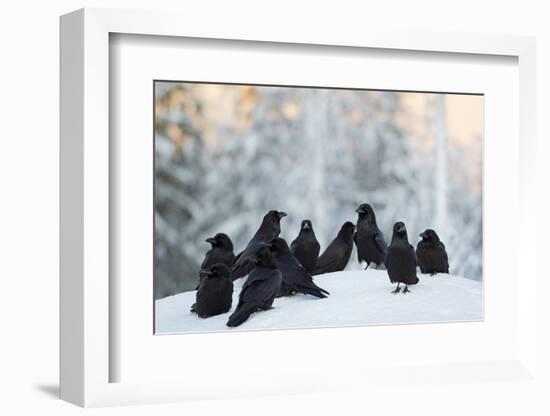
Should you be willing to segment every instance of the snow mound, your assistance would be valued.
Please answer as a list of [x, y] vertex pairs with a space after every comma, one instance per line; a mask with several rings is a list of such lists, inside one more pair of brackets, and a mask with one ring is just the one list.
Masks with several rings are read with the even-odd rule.
[[478, 321], [483, 319], [482, 282], [445, 274], [430, 275], [419, 275], [420, 281], [417, 285], [409, 286], [411, 293], [405, 294], [399, 293], [395, 295], [389, 292], [396, 286], [390, 284], [386, 271], [380, 270], [369, 270], [365, 271], [348, 271], [319, 275], [314, 278], [316, 284], [330, 292], [330, 296], [326, 300], [298, 294], [292, 297], [278, 298], [273, 302], [274, 309], [253, 314], [247, 322], [236, 328], [227, 328], [226, 323], [229, 316], [237, 305], [240, 288], [246, 279], [240, 279], [235, 282], [233, 306], [230, 312], [203, 320], [189, 310], [195, 299], [195, 291], [187, 292], [155, 301], [155, 326], [157, 334], [189, 332], [212, 332], [244, 330], [331, 327], [357, 325], [403, 324], [460, 321]]

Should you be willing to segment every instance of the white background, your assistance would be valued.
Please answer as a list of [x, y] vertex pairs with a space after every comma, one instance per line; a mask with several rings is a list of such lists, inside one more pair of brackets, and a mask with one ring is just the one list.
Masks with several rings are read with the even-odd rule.
[[[56, 400], [58, 365], [58, 43], [58, 16], [79, 7], [92, 6], [146, 9], [173, 9], [193, 13], [208, 13], [230, 19], [233, 13], [280, 20], [283, 29], [285, 19], [297, 20], [305, 25], [322, 25], [329, 30], [338, 30], [339, 25], [383, 25], [448, 30], [538, 35], [538, 127], [539, 141], [540, 228], [538, 245], [541, 254], [549, 252], [543, 233], [548, 233], [548, 177], [548, 143], [550, 136], [548, 125], [550, 80], [550, 34], [544, 2], [526, 1], [503, 2], [463, 0], [459, 2], [423, 1], [332, 2], [328, 4], [291, 1], [263, 2], [230, 1], [225, 3], [168, 1], [53, 1], [48, 2], [24, 1], [3, 4], [0, 14], [1, 76], [0, 112], [2, 121], [0, 173], [2, 192], [0, 237], [2, 338], [0, 350], [1, 391], [0, 410], [2, 414], [70, 414], [83, 412], [76, 407]], [[482, 385], [437, 385], [401, 391], [389, 386], [375, 397], [367, 391], [355, 392], [343, 391], [315, 396], [281, 397], [127, 408], [91, 410], [100, 414], [224, 414], [301, 412], [327, 414], [465, 414], [548, 414], [550, 406], [547, 397], [550, 385], [534, 388], [531, 383], [515, 384], [498, 383]], [[540, 367], [548, 374], [549, 308], [540, 302]], [[548, 281], [541, 280], [538, 289], [541, 300], [550, 295]], [[510, 239], [517, 232], [511, 219]]]

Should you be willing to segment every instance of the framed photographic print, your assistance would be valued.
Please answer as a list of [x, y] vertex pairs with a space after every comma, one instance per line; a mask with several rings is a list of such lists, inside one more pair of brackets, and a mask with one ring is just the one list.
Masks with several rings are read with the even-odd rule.
[[[243, 329], [278, 329], [377, 324], [483, 320], [482, 266], [482, 183], [483, 95], [385, 91], [207, 83], [155, 80], [155, 148], [154, 193], [155, 215], [155, 334]], [[259, 266], [247, 285], [247, 278], [254, 268], [251, 263], [265, 248], [254, 239], [257, 229], [282, 277], [278, 288], [274, 272], [273, 292], [263, 300], [253, 279], [270, 276], [266, 269]], [[419, 295], [393, 299], [388, 293], [410, 293], [407, 283], [419, 288]], [[258, 299], [252, 303], [240, 300], [247, 295]], [[269, 314], [251, 312], [268, 306]], [[403, 221], [401, 233], [391, 227]], [[405, 289], [391, 287], [392, 280]]]
[[[534, 374], [536, 304], [532, 301], [536, 274], [527, 243], [533, 239], [532, 192], [528, 179], [533, 168], [534, 42], [531, 38], [469, 34], [437, 34], [366, 31], [360, 35], [328, 35], [320, 28], [305, 35], [292, 25], [283, 32], [272, 25], [252, 26], [237, 33], [231, 25], [207, 26], [201, 18], [182, 28], [178, 15], [86, 9], [61, 17], [61, 398], [85, 407], [283, 393], [319, 392], [368, 385], [371, 390], [396, 377], [405, 385], [441, 381], [526, 380]], [[518, 245], [505, 243], [511, 217], [519, 219]], [[517, 275], [520, 262], [534, 269]]]

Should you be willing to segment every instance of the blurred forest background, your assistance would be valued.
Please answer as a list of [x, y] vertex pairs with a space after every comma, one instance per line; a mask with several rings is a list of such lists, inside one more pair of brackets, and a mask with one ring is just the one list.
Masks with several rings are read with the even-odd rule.
[[[302, 219], [311, 219], [322, 251], [346, 220], [356, 223], [355, 207], [366, 201], [374, 207], [379, 225], [389, 243], [393, 222], [400, 220], [405, 222], [411, 244], [416, 245], [424, 228], [434, 228], [447, 246], [451, 273], [482, 280], [482, 162], [483, 96], [470, 95], [413, 93], [398, 92], [162, 82], [155, 84], [155, 297], [160, 298], [196, 288], [201, 261], [210, 245], [203, 240], [219, 232], [227, 233], [234, 242], [236, 254], [242, 250], [259, 225], [264, 214], [272, 208], [289, 213], [282, 221], [282, 235], [289, 243], [297, 236]], [[348, 268], [358, 269], [355, 247]]]

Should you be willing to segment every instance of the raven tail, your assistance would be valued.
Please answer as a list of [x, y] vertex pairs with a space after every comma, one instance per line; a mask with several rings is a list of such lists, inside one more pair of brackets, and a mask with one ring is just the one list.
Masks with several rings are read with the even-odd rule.
[[246, 321], [250, 316], [253, 313], [258, 309], [258, 305], [249, 303], [247, 304], [238, 305], [235, 311], [229, 318], [226, 325], [230, 327], [236, 327], [240, 325]]
[[329, 293], [329, 292], [315, 285], [311, 286], [313, 287], [307, 287], [303, 286], [299, 288], [302, 293], [307, 294], [314, 296], [318, 298], [326, 298]]

